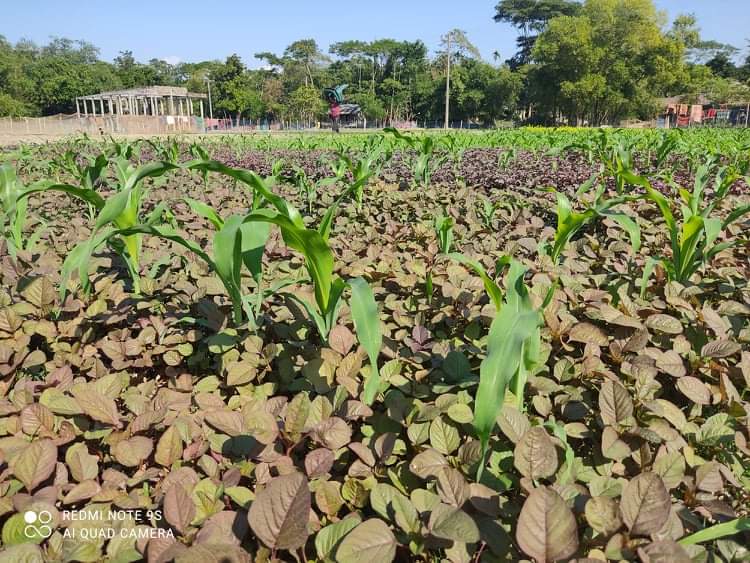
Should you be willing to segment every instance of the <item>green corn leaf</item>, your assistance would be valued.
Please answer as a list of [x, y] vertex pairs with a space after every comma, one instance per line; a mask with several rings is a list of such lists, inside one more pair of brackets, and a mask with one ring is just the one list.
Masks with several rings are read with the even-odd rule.
[[[223, 228], [216, 232], [213, 238], [213, 252], [215, 265], [217, 273], [231, 291], [236, 295], [240, 294], [242, 257], [242, 234], [243, 216], [235, 215], [226, 219]], [[242, 301], [236, 302], [233, 298], [233, 303], [236, 323], [241, 320], [241, 312], [236, 308]]]
[[[243, 224], [241, 228], [242, 234], [242, 261], [248, 269], [256, 283], [259, 283], [262, 273], [262, 258], [265, 251], [265, 246], [270, 235], [271, 223], [256, 222]], [[261, 209], [255, 213], [262, 213]]]
[[189, 170], [205, 170], [220, 173], [233, 178], [247, 185], [269, 202], [278, 210], [280, 214], [284, 217], [297, 228], [304, 228], [304, 223], [301, 215], [298, 210], [283, 198], [273, 193], [261, 177], [255, 173], [250, 171], [231, 168], [217, 161], [213, 161], [196, 160], [182, 165]]
[[[118, 218], [123, 214], [130, 201], [132, 189], [125, 189], [108, 198], [99, 212], [95, 225], [94, 230], [98, 230], [104, 226], [111, 223], [115, 223]], [[117, 225], [123, 228], [134, 225]]]
[[[240, 282], [241, 252], [241, 231], [243, 216], [233, 216], [228, 219], [223, 229], [214, 235], [214, 247], [215, 259], [211, 258], [199, 245], [182, 237], [170, 226], [139, 225], [128, 229], [116, 231], [112, 233], [124, 237], [145, 234], [159, 237], [176, 243], [186, 248], [204, 261], [211, 270], [215, 272], [224, 286], [232, 302], [234, 319], [238, 325], [242, 320], [242, 312], [246, 312], [250, 321], [254, 323], [254, 319], [244, 305]], [[221, 249], [217, 254], [217, 245]]]
[[74, 271], [78, 272], [79, 280], [83, 294], [88, 294], [90, 290], [89, 271], [89, 266], [91, 255], [107, 241], [115, 232], [112, 230], [107, 230], [96, 234], [84, 241], [78, 244], [71, 250], [63, 263], [61, 270], [60, 293], [60, 301], [63, 302], [67, 293], [67, 283]]
[[342, 201], [359, 188], [358, 181], [346, 188], [342, 193], [327, 210], [318, 227], [318, 231], [326, 242], [328, 241], [333, 222], [333, 221]]
[[721, 252], [728, 249], [738, 245], [746, 245], [750, 244], [749, 239], [744, 238], [740, 238], [729, 241], [726, 241], [715, 245], [705, 252], [705, 260], [708, 261]]
[[702, 245], [702, 248], [708, 248], [712, 246], [721, 232], [722, 228], [722, 221], [718, 218], [704, 218], [705, 239]]
[[382, 345], [382, 338], [378, 308], [372, 290], [365, 280], [361, 278], [355, 278], [348, 283], [351, 289], [351, 300], [350, 307], [356, 333], [360, 344], [364, 347], [370, 361], [371, 371], [365, 386], [364, 395], [364, 400], [367, 405], [371, 405], [378, 393], [380, 381], [379, 370], [377, 361]]
[[641, 233], [640, 228], [636, 222], [630, 217], [622, 213], [605, 214], [616, 222], [624, 230], [625, 230], [629, 237], [633, 251], [637, 253], [641, 245]]
[[279, 214], [273, 214], [254, 212], [244, 218], [244, 222], [267, 222], [279, 226], [285, 243], [293, 249], [304, 254], [306, 266], [313, 281], [316, 300], [320, 311], [324, 314], [328, 311], [331, 294], [331, 288], [333, 281], [333, 269], [334, 261], [333, 254], [327, 243], [317, 231], [299, 227], [289, 219]]
[[722, 225], [722, 230], [731, 224], [750, 212], [750, 204], [746, 204], [741, 206], [740, 206], [730, 212], [727, 216]]
[[624, 176], [629, 183], [642, 186], [646, 191], [646, 197], [656, 203], [663, 217], [672, 236], [675, 237], [677, 232], [677, 226], [668, 201], [664, 196], [653, 188], [650, 183], [645, 177], [636, 175], [627, 171]]
[[328, 306], [324, 313], [325, 325], [325, 331], [322, 335], [324, 341], [327, 343], [329, 334], [335, 324], [339, 314], [340, 308], [343, 302], [342, 297], [343, 293], [347, 286], [347, 284], [340, 278], [336, 278], [332, 283]]
[[66, 184], [60, 184], [50, 183], [46, 181], [40, 181], [30, 186], [18, 196], [24, 198], [37, 193], [48, 191], [58, 191], [66, 193], [91, 205], [98, 210], [102, 209], [104, 205], [104, 200], [98, 193], [92, 190]]
[[211, 258], [199, 245], [192, 241], [186, 239], [177, 233], [171, 226], [165, 225], [158, 226], [145, 224], [113, 232], [113, 235], [127, 236], [137, 234], [145, 234], [162, 238], [178, 244], [184, 247], [206, 262], [210, 269], [217, 271], [215, 263]]
[[223, 227], [224, 221], [210, 205], [200, 201], [185, 197], [184, 200], [193, 212], [201, 216], [207, 220], [218, 230]]
[[327, 339], [328, 333], [327, 323], [324, 316], [320, 313], [315, 305], [293, 293], [284, 293], [295, 302], [299, 304], [303, 307], [315, 324], [318, 332], [324, 340]]
[[560, 192], [556, 192], [557, 202], [557, 230], [555, 235], [555, 239], [551, 255], [553, 262], [557, 262], [559, 256], [572, 237], [589, 221], [595, 216], [596, 212], [592, 209], [587, 209], [584, 213], [573, 212], [571, 204], [568, 198]]
[[678, 543], [682, 545], [693, 545], [715, 540], [734, 535], [744, 531], [750, 530], [750, 518], [739, 518], [723, 523], [715, 525], [680, 539]]
[[473, 270], [481, 279], [485, 288], [497, 311], [500, 311], [503, 305], [504, 294], [502, 290], [487, 273], [483, 266], [477, 261], [467, 257], [460, 253], [451, 253], [446, 256], [451, 259]]
[[131, 172], [122, 188], [124, 190], [132, 189], [144, 179], [148, 177], [158, 177], [171, 170], [179, 168], [179, 165], [168, 162], [151, 162], [136, 168], [136, 169]]
[[696, 259], [696, 253], [697, 247], [705, 232], [704, 219], [699, 215], [695, 215], [685, 222], [680, 235], [678, 252], [673, 257], [676, 279], [681, 282], [687, 280], [700, 263]]
[[487, 355], [480, 365], [480, 381], [475, 400], [474, 427], [480, 439], [483, 451], [487, 451], [490, 436], [495, 426], [495, 421], [503, 406], [507, 389], [524, 360], [524, 344], [539, 326], [539, 314], [535, 311], [516, 312], [510, 307], [503, 307], [491, 324], [487, 347]]

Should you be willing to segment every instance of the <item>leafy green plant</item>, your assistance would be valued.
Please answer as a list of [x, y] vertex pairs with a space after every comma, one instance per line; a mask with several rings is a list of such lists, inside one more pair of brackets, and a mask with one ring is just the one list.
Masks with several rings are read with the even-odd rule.
[[368, 185], [370, 181], [378, 176], [380, 169], [378, 152], [367, 153], [355, 159], [342, 152], [337, 155], [340, 164], [333, 167], [337, 178], [344, 179], [344, 174], [339, 175], [345, 168], [351, 175], [351, 179], [348, 183], [348, 192], [353, 193], [357, 205], [357, 209], [361, 210], [364, 192], [364, 188]]
[[254, 259], [255, 249], [251, 245], [257, 241], [243, 242], [243, 227], [243, 216], [233, 215], [225, 220], [219, 219], [212, 243], [213, 255], [208, 254], [198, 244], [183, 237], [172, 227], [167, 225], [144, 224], [110, 232], [107, 236], [118, 236], [127, 237], [147, 235], [155, 236], [181, 245], [203, 260], [212, 271], [218, 276], [229, 296], [232, 304], [234, 322], [239, 325], [243, 320], [243, 313], [254, 327], [256, 315], [249, 306], [243, 294], [241, 280], [241, 266]]
[[438, 240], [438, 244], [441, 254], [450, 254], [453, 244], [453, 232], [454, 222], [453, 217], [444, 213], [435, 216], [434, 223], [434, 229]]
[[[85, 190], [93, 191], [97, 191], [98, 187], [105, 182], [106, 171], [109, 163], [107, 156], [102, 153], [98, 154], [95, 158], [87, 155], [83, 155], [79, 152], [71, 150], [67, 150], [62, 156], [54, 160], [56, 166], [70, 174], [76, 181], [78, 186]], [[93, 221], [97, 209], [88, 202], [89, 214], [89, 219]], [[80, 158], [82, 162], [78, 162]]]
[[161, 203], [145, 218], [141, 217], [142, 207], [148, 191], [143, 185], [143, 179], [160, 176], [178, 167], [174, 164], [165, 162], [152, 162], [141, 166], [120, 170], [125, 175], [123, 183], [119, 185], [119, 191], [105, 199], [93, 189], [65, 184], [43, 183], [26, 190], [23, 195], [25, 197], [34, 193], [48, 191], [60, 191], [85, 202], [93, 207], [97, 212], [93, 229], [89, 239], [79, 244], [70, 252], [63, 265], [61, 287], [61, 295], [65, 296], [67, 277], [74, 270], [78, 270], [83, 290], [87, 292], [89, 287], [88, 278], [88, 268], [91, 254], [106, 242], [121, 256], [125, 263], [132, 281], [134, 291], [140, 294], [140, 257], [142, 238], [140, 232], [114, 237], [110, 236], [113, 229], [121, 231], [143, 224], [152, 224], [160, 219], [167, 204]]
[[[356, 185], [348, 188], [326, 212], [317, 231], [306, 227], [298, 210], [284, 199], [273, 193], [264, 180], [253, 172], [231, 168], [215, 161], [194, 161], [185, 166], [190, 169], [204, 169], [230, 176], [248, 185], [275, 209], [257, 209], [244, 217], [243, 222], [248, 223], [259, 222], [272, 224], [278, 226], [286, 245], [304, 255], [305, 265], [313, 285], [315, 300], [314, 304], [295, 294], [289, 294], [290, 298], [301, 304], [313, 320], [322, 339], [327, 342], [329, 333], [336, 323], [342, 302], [342, 295], [348, 284], [333, 274], [334, 260], [328, 240], [333, 219], [340, 202]], [[363, 292], [357, 292], [356, 296], [362, 296]]]
[[730, 521], [714, 525], [687, 536], [677, 542], [682, 545], [694, 545], [719, 539], [737, 534], [744, 531], [750, 531], [750, 518], [746, 517], [742, 518], [737, 518]]
[[20, 181], [12, 164], [5, 163], [0, 165], [0, 234], [7, 241], [9, 253], [14, 256], [21, 250], [33, 251], [46, 227], [45, 223], [41, 221], [39, 226], [28, 236], [23, 233], [27, 224], [28, 212], [28, 201], [26, 197], [30, 192]]
[[620, 131], [610, 132], [604, 129], [598, 129], [595, 134], [585, 137], [567, 145], [562, 149], [576, 148], [584, 151], [590, 163], [599, 162], [603, 174], [614, 179], [617, 193], [621, 195], [625, 192], [626, 174], [632, 172], [633, 160], [633, 141], [629, 141]]
[[[480, 439], [484, 458], [488, 450], [490, 437], [495, 427], [495, 422], [503, 407], [507, 390], [511, 391], [520, 410], [524, 408], [524, 391], [530, 372], [538, 361], [540, 346], [540, 331], [541, 315], [533, 307], [523, 280], [526, 269], [517, 261], [509, 259], [510, 267], [506, 280], [506, 291], [500, 303], [500, 289], [495, 285], [490, 295], [495, 303], [498, 313], [491, 325], [487, 341], [487, 354], [480, 366], [480, 380], [476, 395], [473, 426]], [[481, 477], [484, 463], [480, 463], [477, 479]]]
[[[189, 153], [194, 159], [207, 161], [211, 159], [208, 152], [203, 146], [200, 142], [193, 142], [189, 147]], [[200, 173], [205, 187], [207, 190], [209, 186], [208, 179], [209, 172], [206, 170], [201, 170]]]
[[488, 229], [492, 228], [495, 216], [500, 209], [506, 209], [512, 216], [515, 212], [514, 204], [508, 201], [492, 202], [488, 197], [480, 196], [477, 201], [476, 206], [478, 213], [484, 227]]
[[[303, 196], [307, 206], [308, 215], [312, 215], [313, 211], [313, 205], [317, 198], [318, 192], [321, 188], [333, 185], [340, 181], [344, 178], [346, 170], [334, 167], [335, 176], [323, 178], [315, 181], [309, 177], [304, 169], [298, 166], [294, 166], [294, 183]], [[362, 189], [363, 183], [354, 189]]]
[[417, 136], [409, 134], [404, 134], [394, 128], [384, 128], [385, 132], [392, 135], [416, 152], [412, 162], [412, 169], [415, 184], [423, 188], [429, 187], [433, 172], [439, 168], [448, 158], [448, 154], [440, 154], [437, 152], [438, 144], [432, 136], [428, 135]]
[[159, 160], [175, 164], [179, 163], [181, 148], [177, 138], [168, 138], [163, 140], [158, 140], [147, 139], [146, 142], [150, 145], [158, 159]]
[[733, 167], [720, 167], [715, 171], [713, 189], [711, 195], [707, 197], [706, 192], [714, 167], [714, 161], [710, 160], [698, 168], [692, 192], [677, 186], [677, 190], [682, 201], [680, 208], [680, 221], [676, 219], [671, 202], [666, 197], [653, 187], [646, 177], [630, 173], [626, 176], [629, 183], [643, 187], [646, 193], [643, 198], [652, 201], [657, 207], [669, 232], [671, 251], [671, 257], [651, 257], [645, 266], [641, 287], [641, 296], [645, 295], [648, 280], [656, 264], [662, 264], [670, 281], [685, 282], [720, 252], [740, 243], [741, 239], [717, 242], [719, 235], [730, 225], [750, 212], [750, 204], [741, 205], [730, 211], [723, 220], [714, 213], [727, 196], [734, 183], [741, 177], [741, 173]]
[[507, 169], [510, 165], [517, 157], [518, 152], [517, 148], [514, 146], [504, 150], [503, 150], [498, 153], [497, 162], [498, 166], [502, 169]]
[[[614, 210], [616, 206], [633, 199], [629, 196], [624, 196], [602, 199], [605, 186], [601, 185], [596, 189], [593, 201], [581, 212], [574, 211], [569, 198], [564, 194], [553, 189], [548, 190], [555, 192], [557, 204], [556, 206], [557, 226], [553, 242], [542, 245], [541, 249], [544, 253], [548, 254], [554, 263], [558, 263], [561, 254], [575, 234], [579, 232], [583, 227], [598, 218], [608, 217], [616, 222], [627, 232], [634, 252], [638, 251], [641, 243], [640, 236], [640, 229], [636, 221], [625, 213]], [[585, 184], [578, 192], [578, 195], [589, 189], [589, 185]]]
[[298, 166], [295, 166], [294, 182], [301, 194], [302, 193], [307, 204], [308, 214], [312, 213], [313, 204], [316, 198], [317, 192], [317, 186], [315, 182], [308, 177], [304, 169]]

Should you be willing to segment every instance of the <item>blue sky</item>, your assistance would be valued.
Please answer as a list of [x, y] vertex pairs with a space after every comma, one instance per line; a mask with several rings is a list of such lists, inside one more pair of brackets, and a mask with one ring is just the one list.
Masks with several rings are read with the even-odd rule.
[[[326, 50], [329, 44], [346, 39], [368, 40], [386, 37], [403, 40], [422, 39], [432, 51], [438, 46], [440, 35], [451, 28], [464, 29], [487, 61], [498, 50], [504, 60], [513, 54], [516, 32], [512, 27], [492, 21], [496, 0], [382, 0], [367, 2], [352, 0], [326, 3], [322, 0], [274, 0], [270, 1], [188, 0], [65, 1], [61, 0], [11, 0], [4, 2], [0, 33], [13, 43], [23, 37], [43, 44], [53, 35], [89, 41], [100, 48], [102, 59], [112, 60], [120, 50], [132, 50], [137, 59], [164, 58], [171, 62], [220, 59], [237, 52], [250, 67], [259, 65], [252, 55], [260, 51], [280, 52], [293, 40], [312, 37]], [[679, 13], [696, 13], [704, 38], [732, 44], [746, 51], [750, 30], [747, 0], [656, 0], [657, 6], [672, 18]]]

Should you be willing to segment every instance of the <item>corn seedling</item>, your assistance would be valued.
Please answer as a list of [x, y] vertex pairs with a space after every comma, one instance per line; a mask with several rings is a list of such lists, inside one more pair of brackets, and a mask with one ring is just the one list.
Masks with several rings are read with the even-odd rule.
[[[575, 234], [579, 232], [584, 226], [597, 219], [607, 217], [613, 220], [627, 232], [634, 252], [638, 251], [641, 243], [640, 236], [640, 229], [636, 221], [624, 213], [613, 210], [618, 205], [633, 199], [629, 196], [622, 196], [606, 199], [601, 199], [605, 189], [603, 185], [599, 185], [594, 194], [593, 202], [580, 212], [574, 211], [571, 203], [568, 197], [552, 188], [547, 189], [555, 193], [557, 203], [556, 207], [557, 225], [555, 236], [553, 242], [540, 245], [540, 252], [549, 255], [553, 262], [557, 265], [561, 254]], [[580, 195], [591, 188], [592, 179], [579, 188], [577, 195]]]
[[694, 545], [719, 539], [735, 535], [745, 531], [750, 531], [750, 518], [746, 517], [742, 518], [737, 518], [730, 521], [714, 525], [694, 533], [679, 540], [678, 543], [682, 545]]
[[671, 254], [670, 258], [660, 257], [651, 257], [645, 265], [641, 286], [641, 295], [645, 296], [648, 280], [656, 265], [661, 264], [664, 268], [670, 281], [685, 282], [720, 252], [740, 243], [742, 239], [729, 240], [717, 243], [718, 237], [727, 227], [750, 212], [750, 204], [741, 205], [730, 211], [724, 220], [714, 215], [716, 208], [727, 196], [731, 187], [742, 174], [747, 172], [747, 164], [743, 164], [743, 170], [739, 171], [733, 167], [722, 167], [716, 170], [714, 177], [713, 193], [708, 199], [704, 193], [715, 165], [712, 159], [697, 169], [692, 192], [678, 186], [678, 192], [682, 201], [680, 207], [680, 221], [676, 218], [669, 200], [652, 186], [646, 177], [627, 174], [628, 182], [643, 187], [647, 193], [642, 198], [652, 201], [657, 207], [663, 218], [670, 237]]
[[[140, 293], [139, 273], [140, 267], [141, 235], [137, 233], [112, 238], [110, 231], [128, 229], [144, 223], [151, 224], [160, 219], [165, 208], [164, 204], [157, 206], [144, 220], [141, 216], [142, 205], [148, 192], [143, 185], [143, 179], [157, 177], [177, 167], [173, 164], [164, 162], [153, 162], [136, 168], [132, 167], [120, 171], [126, 175], [123, 183], [119, 185], [119, 191], [105, 199], [95, 190], [73, 185], [43, 183], [25, 191], [24, 196], [43, 191], [61, 191], [85, 202], [98, 211], [90, 239], [79, 244], [70, 252], [63, 265], [63, 273], [68, 274], [77, 268], [84, 292], [88, 292], [88, 267], [91, 254], [107, 241], [123, 259], [132, 281], [134, 292]], [[65, 296], [67, 275], [63, 275], [61, 286], [61, 297]]]
[[26, 188], [20, 181], [13, 166], [7, 163], [0, 165], [0, 234], [6, 241], [9, 253], [15, 257], [18, 251], [24, 250], [29, 251], [34, 249], [46, 227], [45, 223], [41, 220], [39, 225], [28, 237], [23, 233], [27, 222], [28, 208], [27, 192], [34, 187]]
[[[345, 281], [333, 275], [334, 258], [328, 240], [333, 219], [340, 202], [356, 185], [351, 187], [328, 209], [317, 230], [307, 228], [298, 210], [284, 199], [273, 193], [267, 183], [255, 173], [243, 170], [233, 169], [215, 161], [194, 161], [185, 166], [190, 169], [205, 169], [224, 174], [248, 185], [275, 209], [258, 209], [244, 217], [243, 222], [248, 223], [258, 222], [274, 224], [278, 227], [287, 246], [299, 252], [304, 256], [306, 269], [311, 279], [314, 291], [315, 303], [311, 303], [295, 294], [289, 294], [290, 298], [301, 304], [313, 320], [323, 341], [327, 341], [329, 333], [336, 323], [342, 302], [342, 295], [347, 286]], [[364, 294], [357, 292], [358, 297]]]
[[392, 135], [398, 140], [404, 143], [417, 153], [412, 162], [412, 170], [414, 177], [414, 183], [418, 186], [425, 188], [430, 185], [431, 177], [435, 170], [439, 169], [448, 158], [447, 154], [437, 155], [437, 144], [432, 136], [428, 135], [416, 136], [402, 133], [394, 128], [385, 128], [385, 132]]
[[[480, 440], [484, 459], [489, 448], [489, 440], [505, 401], [506, 392], [510, 390], [514, 397], [516, 405], [522, 411], [524, 406], [524, 391], [528, 378], [538, 361], [541, 343], [540, 332], [541, 314], [533, 308], [523, 279], [526, 269], [516, 260], [506, 260], [510, 265], [505, 285], [506, 290], [500, 302], [502, 292], [496, 284], [491, 296], [499, 312], [491, 324], [487, 342], [487, 354], [480, 366], [480, 380], [475, 399], [473, 426]], [[481, 478], [484, 461], [479, 466], [477, 479]]]
[[442, 254], [450, 254], [453, 244], [453, 233], [454, 221], [452, 217], [444, 212], [435, 217], [434, 222], [434, 228], [438, 243], [439, 249]]
[[[337, 177], [339, 172], [345, 169], [351, 174], [351, 180], [348, 184], [347, 192], [354, 194], [354, 198], [357, 206], [357, 210], [361, 212], [361, 208], [364, 194], [364, 189], [372, 179], [378, 176], [380, 169], [378, 162], [379, 157], [379, 153], [365, 153], [365, 155], [355, 160], [344, 153], [338, 153], [339, 164], [334, 167]], [[341, 179], [346, 178], [342, 174]]]

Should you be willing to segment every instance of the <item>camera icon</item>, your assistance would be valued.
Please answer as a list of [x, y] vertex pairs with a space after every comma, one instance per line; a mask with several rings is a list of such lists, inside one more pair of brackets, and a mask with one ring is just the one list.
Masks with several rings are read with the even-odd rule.
[[49, 524], [51, 523], [53, 518], [51, 512], [44, 510], [38, 512], [31, 510], [29, 510], [24, 513], [24, 521], [26, 525], [24, 528], [24, 535], [29, 539], [49, 538], [52, 534], [52, 528]]

